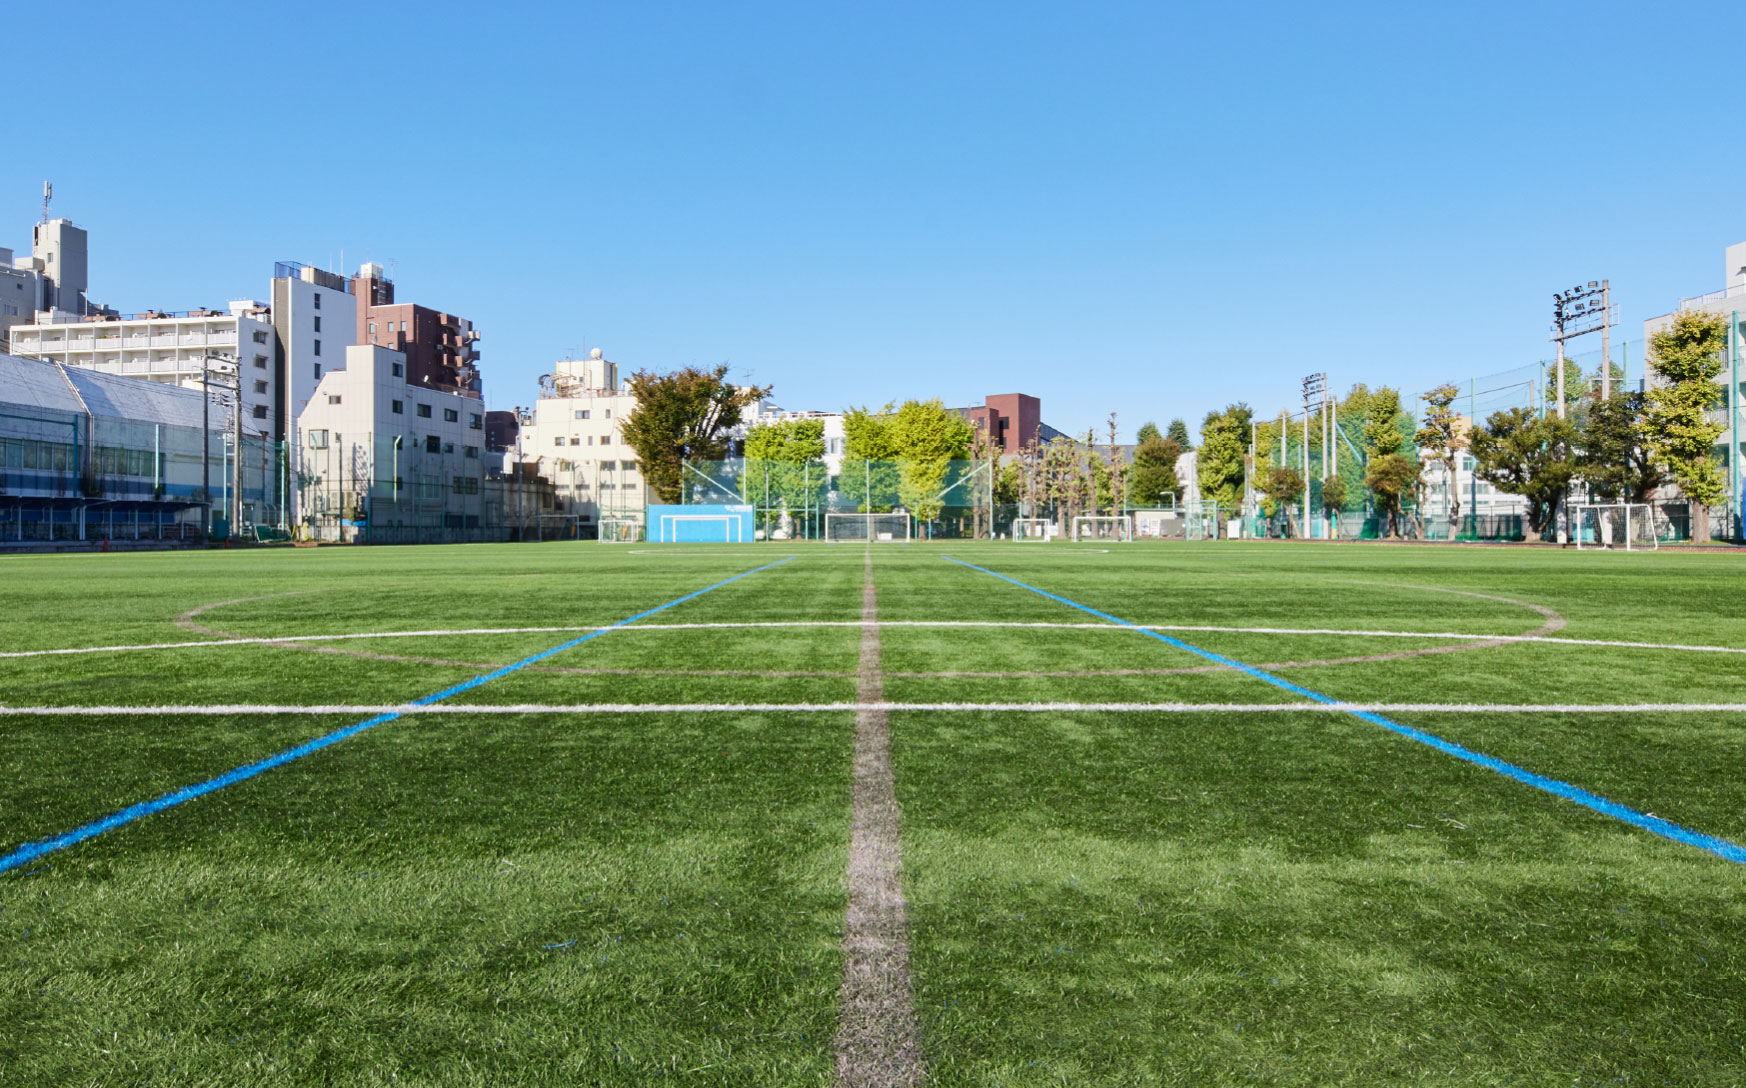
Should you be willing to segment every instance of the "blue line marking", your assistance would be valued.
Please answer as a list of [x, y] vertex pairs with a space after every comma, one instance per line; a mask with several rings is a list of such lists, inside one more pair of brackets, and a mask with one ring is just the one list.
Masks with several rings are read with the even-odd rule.
[[[379, 715], [230, 771], [209, 780], [131, 806], [50, 839], [28, 843], [0, 859], [0, 874], [24, 865], [44, 855], [82, 842], [105, 832], [245, 780], [338, 743], [367, 730], [404, 716], [398, 712]], [[795, 557], [790, 557], [750, 570], [670, 601], [442, 691], [411, 701], [411, 705], [432, 705], [522, 669], [616, 629], [664, 611], [749, 576], [782, 565]]]
[[[1434, 749], [1671, 840], [1702, 849], [1729, 861], [1746, 864], [1746, 846], [1680, 826], [1659, 817], [1638, 811], [1568, 783], [1538, 774], [1372, 712], [1353, 710], [1352, 715]], [[1142, 634], [1215, 663], [1237, 669], [1271, 685], [1316, 702], [1336, 705], [1342, 701], [1290, 682], [1265, 671], [1064, 598], [986, 568], [943, 555], [949, 561], [989, 575], [1052, 600]]]

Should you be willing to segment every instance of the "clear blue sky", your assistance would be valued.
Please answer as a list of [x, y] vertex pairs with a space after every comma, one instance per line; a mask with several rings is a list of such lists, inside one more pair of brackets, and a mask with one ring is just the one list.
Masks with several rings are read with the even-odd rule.
[[1738, 125], [1746, 3], [1680, 4], [920, 4], [25, 5], [15, 10], [7, 79], [17, 94], [0, 163], [0, 244], [26, 250], [43, 178], [56, 182], [55, 211], [92, 231], [92, 295], [127, 312], [265, 296], [273, 260], [393, 262], [400, 297], [467, 315], [480, 329], [489, 406], [528, 404], [551, 360], [597, 345], [628, 369], [726, 362], [792, 408], [830, 409], [915, 396], [962, 404], [1011, 390], [1041, 395], [1049, 423], [1080, 431], [1118, 411], [1122, 431], [1244, 399], [1266, 414], [1293, 400], [1305, 372], [1408, 389], [1530, 362], [1544, 353], [1551, 292], [1589, 278], [1611, 277], [1629, 338], [1680, 297], [1721, 287], [1723, 246], [1746, 239], [1746, 142]]

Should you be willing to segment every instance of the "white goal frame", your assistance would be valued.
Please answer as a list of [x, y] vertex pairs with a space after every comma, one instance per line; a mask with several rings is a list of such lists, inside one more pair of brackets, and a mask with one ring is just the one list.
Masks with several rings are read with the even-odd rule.
[[[1121, 531], [1115, 539], [1118, 542], [1132, 543], [1134, 539], [1133, 520], [1125, 515], [1117, 515], [1099, 516], [1083, 515], [1074, 518], [1072, 524], [1072, 540], [1079, 543], [1082, 539], [1081, 530], [1082, 524], [1097, 523], [1116, 523]], [[1094, 537], [1088, 539], [1107, 540], [1111, 538]]]
[[[864, 540], [881, 543], [910, 543], [912, 518], [905, 512], [871, 513], [826, 511], [823, 538], [828, 542], [839, 542], [832, 532], [833, 525], [848, 522], [862, 522], [867, 526], [860, 537], [843, 538], [847, 540]], [[881, 537], [874, 530], [875, 519], [900, 519], [904, 534], [900, 537], [894, 532]]]
[[[1053, 537], [1050, 531], [1053, 525], [1052, 519], [1042, 518], [1016, 518], [1012, 524], [1012, 540], [1019, 542], [1049, 542]], [[1029, 527], [1036, 527], [1039, 531], [1034, 534], [1025, 530]]]
[[[1578, 550], [1616, 550], [1621, 546], [1613, 544], [1610, 539], [1603, 539], [1602, 527], [1608, 514], [1622, 518], [1623, 525], [1623, 551], [1658, 550], [1659, 536], [1655, 524], [1654, 509], [1651, 504], [1633, 503], [1614, 503], [1610, 504], [1577, 504], [1572, 506], [1573, 528]], [[1633, 522], [1631, 511], [1643, 511], [1642, 525], [1646, 530], [1646, 538], [1633, 539]], [[1594, 531], [1594, 539], [1585, 543], [1585, 531], [1590, 526]], [[1584, 511], [1594, 511], [1593, 521], [1585, 524]]]
[[601, 543], [626, 543], [643, 542], [643, 524], [640, 518], [612, 516], [608, 515], [600, 519], [597, 528], [597, 540]]
[[740, 516], [733, 514], [661, 514], [660, 519], [660, 541], [668, 543], [676, 543], [677, 524], [681, 522], [718, 522], [723, 524], [724, 534], [722, 541], [701, 541], [697, 543], [744, 543], [744, 521]]

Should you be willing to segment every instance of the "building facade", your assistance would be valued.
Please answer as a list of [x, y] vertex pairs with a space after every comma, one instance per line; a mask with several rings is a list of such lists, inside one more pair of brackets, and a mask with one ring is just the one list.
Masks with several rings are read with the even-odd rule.
[[349, 288], [358, 301], [354, 343], [384, 346], [405, 354], [409, 380], [415, 386], [480, 398], [483, 392], [478, 368], [480, 335], [469, 320], [420, 305], [396, 302], [394, 283], [386, 278], [380, 265], [366, 262], [352, 279]]
[[554, 514], [575, 518], [589, 535], [605, 520], [641, 523], [646, 512], [645, 489], [634, 451], [624, 443], [618, 427], [636, 406], [635, 398], [620, 381], [616, 364], [606, 359], [597, 347], [587, 359], [558, 361], [551, 373], [542, 377], [539, 397], [532, 408], [517, 410], [514, 462], [535, 465], [534, 472], [552, 481], [560, 507]]
[[325, 370], [298, 422], [299, 443], [295, 456], [302, 533], [313, 539], [423, 542], [486, 539], [485, 529], [501, 530], [506, 516], [498, 493], [502, 474], [487, 463], [483, 405], [477, 398], [412, 385], [405, 355], [376, 345], [355, 345]]

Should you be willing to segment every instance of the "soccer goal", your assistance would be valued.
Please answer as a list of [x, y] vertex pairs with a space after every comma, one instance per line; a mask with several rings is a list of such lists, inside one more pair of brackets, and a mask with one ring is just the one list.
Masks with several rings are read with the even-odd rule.
[[1039, 518], [1018, 518], [1012, 522], [1012, 539], [1021, 542], [1046, 542], [1050, 540], [1052, 524], [1051, 519]]
[[643, 535], [643, 525], [639, 518], [606, 516], [601, 518], [598, 528], [598, 541], [604, 543], [620, 543], [641, 542]]
[[1133, 542], [1133, 528], [1131, 519], [1126, 516], [1080, 516], [1073, 519], [1073, 538], [1074, 542], [1089, 541], [1104, 541]]
[[1582, 504], [1573, 507], [1576, 542], [1579, 550], [1589, 549], [1658, 550], [1658, 535], [1655, 529], [1653, 509], [1649, 504]]
[[735, 514], [661, 514], [659, 522], [659, 541], [664, 542], [718, 543], [743, 543], [745, 539], [745, 519]]
[[834, 542], [862, 541], [907, 543], [910, 539], [910, 519], [908, 513], [849, 513], [827, 512], [825, 516], [825, 540]]

